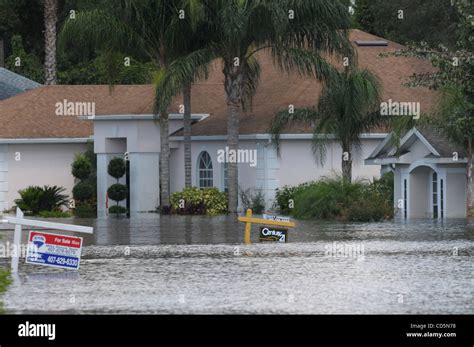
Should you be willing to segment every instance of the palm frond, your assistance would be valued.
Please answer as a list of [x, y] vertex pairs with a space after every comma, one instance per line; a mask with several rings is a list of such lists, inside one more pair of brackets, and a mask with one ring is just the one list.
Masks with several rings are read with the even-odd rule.
[[253, 96], [255, 95], [260, 79], [261, 68], [259, 63], [257, 59], [253, 56], [252, 56], [245, 60], [244, 81], [242, 88], [242, 108], [244, 112], [250, 111], [252, 110]]
[[299, 124], [304, 125], [311, 126], [318, 117], [317, 109], [311, 108], [299, 108], [295, 109], [293, 113], [286, 111], [282, 111], [276, 114], [274, 119], [271, 124], [270, 131], [273, 143], [278, 153], [280, 149], [280, 137], [281, 133], [286, 126], [292, 124]]
[[170, 104], [173, 97], [181, 93], [184, 86], [189, 83], [198, 80], [207, 78], [208, 74], [208, 65], [215, 57], [215, 51], [205, 48], [193, 52], [186, 56], [176, 59], [165, 68], [163, 68], [155, 75], [154, 82], [156, 92], [156, 96], [154, 109], [155, 115], [167, 108]]
[[276, 46], [272, 46], [272, 56], [276, 65], [283, 71], [290, 73], [296, 73], [302, 76], [318, 79], [327, 82], [332, 79], [337, 72], [337, 70], [316, 52], [310, 51], [303, 49], [292, 47]]
[[98, 49], [120, 51], [125, 53], [145, 50], [145, 45], [142, 37], [136, 34], [125, 22], [121, 21], [108, 11], [97, 9], [89, 11], [77, 13], [75, 19], [68, 19], [63, 26], [58, 37], [59, 49], [64, 51], [69, 43], [74, 43], [75, 47], [79, 47], [83, 50], [88, 50], [92, 51]]

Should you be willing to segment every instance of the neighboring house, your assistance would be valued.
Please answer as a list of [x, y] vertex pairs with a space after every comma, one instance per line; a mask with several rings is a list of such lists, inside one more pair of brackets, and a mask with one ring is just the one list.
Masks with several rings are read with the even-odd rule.
[[7, 69], [0, 67], [0, 101], [32, 89], [37, 88], [41, 86], [41, 84], [27, 78], [11, 71]]
[[394, 170], [394, 204], [398, 211], [401, 218], [466, 218], [467, 166], [468, 161], [464, 150], [458, 146], [452, 144], [440, 133], [427, 127], [423, 128], [413, 128], [401, 139], [398, 147], [392, 142], [392, 133], [383, 141], [365, 161], [365, 164], [382, 165], [383, 170]]
[[[98, 210], [101, 214], [106, 208], [106, 189], [116, 181], [106, 173], [110, 158], [127, 156], [130, 162], [130, 207], [132, 212], [155, 211], [159, 204], [160, 187], [159, 176], [160, 135], [159, 124], [153, 115], [154, 89], [151, 85], [119, 85], [110, 90], [109, 86], [57, 86], [42, 87], [0, 102], [0, 156], [0, 207], [12, 208], [18, 190], [32, 184], [54, 184], [66, 187], [69, 194], [74, 183], [70, 168], [74, 155], [85, 150], [87, 141], [93, 139], [97, 156]], [[272, 205], [276, 188], [286, 185], [293, 185], [340, 173], [342, 150], [335, 140], [329, 145], [325, 165], [319, 165], [311, 150], [312, 133], [310, 127], [292, 126], [285, 129], [282, 135], [279, 157], [270, 141], [269, 128], [274, 115], [290, 106], [299, 107], [316, 105], [322, 85], [317, 81], [300, 77], [296, 74], [288, 75], [275, 68], [268, 52], [262, 51], [259, 58], [261, 65], [261, 80], [250, 111], [240, 117], [240, 149], [249, 151], [247, 161], [239, 164], [239, 183], [242, 189], [252, 188], [263, 189], [267, 209]], [[219, 152], [226, 149], [227, 109], [221, 64], [217, 61], [211, 68], [208, 80], [195, 83], [192, 89], [192, 115], [194, 122], [192, 126], [192, 185], [200, 187], [214, 187], [226, 191], [226, 163], [220, 162]], [[402, 46], [354, 29], [350, 36], [357, 51], [360, 67], [369, 69], [380, 77], [384, 99], [402, 102], [420, 102], [422, 112], [429, 111], [437, 96], [426, 88], [408, 88], [401, 85], [411, 74], [432, 71], [430, 63], [414, 58], [395, 57], [379, 58], [379, 53], [395, 51]], [[170, 107], [171, 192], [184, 189], [184, 147], [182, 130], [181, 97], [177, 97]], [[361, 134], [362, 146], [353, 163], [353, 178], [372, 178], [380, 175], [380, 165], [364, 165], [364, 160], [382, 144], [387, 136], [385, 129], [374, 129], [371, 133]], [[21, 153], [21, 161], [14, 160], [17, 153]], [[62, 110], [61, 104], [74, 108]], [[60, 116], [57, 111], [66, 111]]]

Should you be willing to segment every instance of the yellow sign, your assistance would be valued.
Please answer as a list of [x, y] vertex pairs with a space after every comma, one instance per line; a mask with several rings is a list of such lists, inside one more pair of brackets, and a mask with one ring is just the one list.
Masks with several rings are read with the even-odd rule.
[[244, 242], [246, 245], [251, 243], [250, 239], [251, 225], [252, 223], [264, 225], [268, 225], [285, 227], [292, 228], [296, 226], [294, 222], [285, 221], [273, 220], [258, 218], [252, 218], [252, 209], [247, 209], [245, 217], [238, 217], [238, 221], [246, 223], [245, 227]]

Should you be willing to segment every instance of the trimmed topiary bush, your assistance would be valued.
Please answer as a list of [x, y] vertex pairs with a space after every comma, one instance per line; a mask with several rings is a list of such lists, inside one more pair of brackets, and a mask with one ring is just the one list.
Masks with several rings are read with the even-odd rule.
[[95, 218], [96, 216], [97, 210], [97, 206], [95, 198], [91, 199], [91, 200], [83, 202], [77, 203], [74, 210], [74, 214], [76, 217], [83, 218]]
[[125, 207], [117, 205], [116, 205], [109, 207], [109, 213], [114, 214], [119, 214], [126, 213], [127, 211], [127, 209]]
[[91, 199], [94, 197], [95, 191], [95, 187], [88, 181], [79, 181], [74, 187], [72, 191], [74, 199], [79, 202]]
[[87, 158], [85, 154], [77, 154], [71, 166], [72, 170], [71, 168], [72, 175], [78, 179], [83, 180], [88, 179], [92, 172], [92, 165], [88, 157]]
[[118, 158], [115, 158], [111, 159], [108, 165], [108, 174], [113, 177], [118, 181], [125, 173], [126, 168], [125, 167], [125, 161], [121, 158], [116, 157]]
[[127, 195], [127, 187], [124, 185], [117, 183], [109, 187], [107, 191], [110, 199], [116, 201], [117, 203], [125, 199]]
[[76, 155], [75, 159], [71, 166], [73, 176], [80, 180], [75, 186], [72, 191], [75, 204], [74, 209], [74, 215], [77, 217], [95, 218], [97, 210], [97, 190], [96, 167], [96, 156], [93, 151], [93, 143], [89, 141], [87, 151], [81, 154]]

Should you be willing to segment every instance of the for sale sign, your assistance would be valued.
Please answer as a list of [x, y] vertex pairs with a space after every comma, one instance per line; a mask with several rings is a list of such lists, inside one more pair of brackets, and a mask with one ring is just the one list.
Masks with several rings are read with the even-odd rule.
[[28, 241], [28, 250], [27, 252], [26, 263], [47, 266], [77, 270], [79, 266], [82, 248], [82, 238], [57, 234], [47, 233], [34, 231], [30, 231]]

